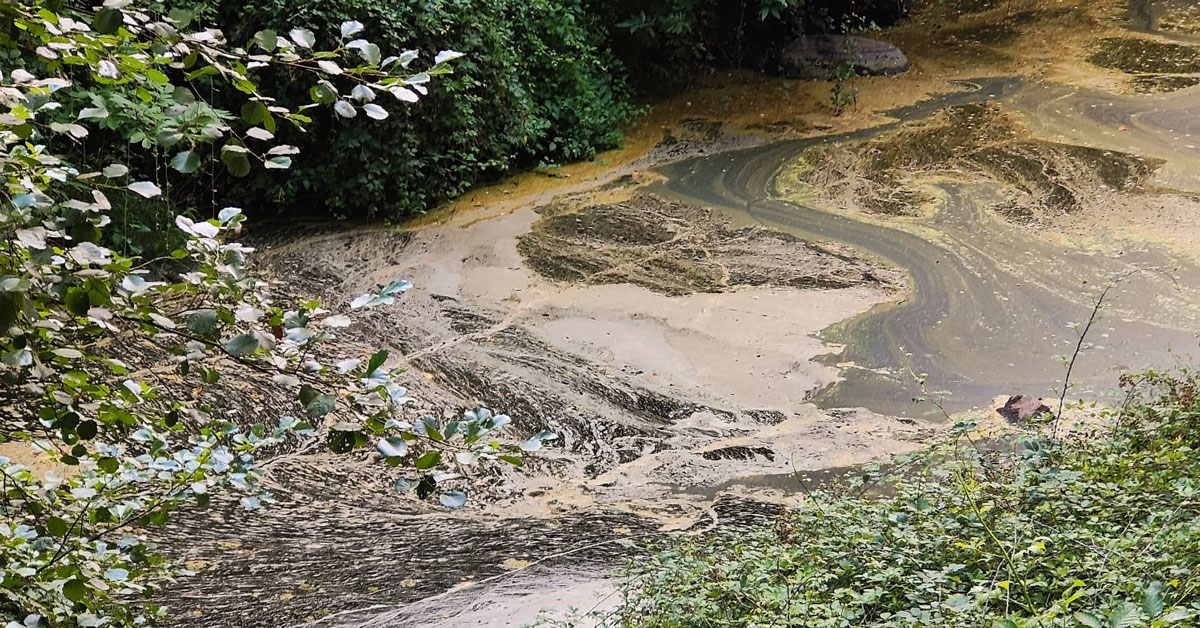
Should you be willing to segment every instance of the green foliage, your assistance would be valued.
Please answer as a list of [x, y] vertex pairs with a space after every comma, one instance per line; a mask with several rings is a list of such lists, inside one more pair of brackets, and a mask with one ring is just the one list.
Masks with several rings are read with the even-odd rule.
[[611, 27], [609, 38], [615, 54], [628, 67], [634, 84], [641, 89], [652, 92], [679, 88], [699, 74], [719, 68], [744, 67], [773, 71], [778, 67], [780, 53], [786, 44], [805, 33], [820, 32], [847, 32], [894, 22], [908, 12], [906, 0], [860, 0], [853, 2], [838, 0], [740, 0], [733, 2], [722, 0], [593, 0], [590, 9]]
[[[531, 445], [501, 443], [496, 437], [509, 418], [479, 409], [449, 423], [407, 416], [410, 399], [383, 349], [363, 358], [331, 359], [324, 349], [359, 309], [392, 306], [412, 285], [399, 279], [352, 300], [339, 315], [312, 301], [279, 303], [247, 269], [248, 248], [233, 240], [246, 218], [237, 207], [226, 207], [201, 220], [178, 197], [201, 171], [222, 171], [225, 179], [286, 170], [301, 150], [278, 139], [276, 133], [305, 129], [314, 113], [332, 108], [338, 117], [383, 120], [390, 116], [376, 96], [412, 101], [433, 76], [447, 75], [459, 53], [444, 49], [426, 64], [415, 52], [385, 57], [381, 47], [357, 36], [364, 25], [348, 19], [335, 27], [331, 38], [303, 28], [255, 33], [248, 48], [229, 46], [220, 31], [192, 28], [187, 12], [156, 13], [155, 7], [115, 0], [92, 12], [39, 3], [0, 4], [0, 217], [0, 442], [8, 445], [0, 459], [0, 619], [6, 626], [134, 626], [158, 617], [153, 588], [187, 572], [170, 564], [145, 542], [143, 528], [163, 526], [176, 508], [232, 499], [251, 511], [272, 500], [259, 486], [258, 453], [323, 432], [331, 450], [342, 453], [373, 446], [385, 464], [400, 468], [397, 489], [415, 485], [418, 497], [436, 497], [447, 508], [465, 504], [464, 475], [477, 462], [514, 461]], [[112, 220], [131, 204], [161, 218], [159, 241], [181, 243], [163, 259], [139, 259], [124, 230], [131, 225]], [[227, 377], [252, 373], [259, 388], [273, 387], [295, 400], [255, 423], [235, 402]], [[262, 71], [284, 67], [307, 100], [285, 103], [260, 86]], [[241, 102], [223, 109], [205, 100], [218, 84], [240, 94]], [[199, 393], [207, 388], [218, 391], [225, 406], [205, 403]], [[35, 449], [50, 470], [33, 466]], [[554, 435], [536, 436], [538, 447]]]
[[853, 67], [849, 64], [843, 63], [835, 69], [835, 83], [830, 89], [830, 103], [833, 108], [835, 117], [841, 115], [847, 107], [851, 107], [856, 104], [858, 91], [851, 82], [857, 75]]
[[781, 517], [776, 525], [672, 544], [636, 564], [624, 605], [606, 620], [606, 625], [631, 627], [852, 626], [1140, 627], [1195, 626], [1200, 617], [1200, 380], [1190, 373], [1180, 380], [1154, 374], [1125, 380], [1133, 400], [1135, 386], [1149, 386], [1151, 390], [1125, 410], [1107, 413], [1113, 424], [1067, 441], [1032, 434], [1000, 444], [976, 441], [970, 425], [958, 425], [953, 443], [895, 460], [884, 473], [868, 468], [839, 486], [811, 493], [800, 508]]
[[[287, 30], [287, 21], [306, 24], [321, 33], [350, 18], [364, 22], [364, 32], [385, 49], [431, 52], [447, 46], [468, 55], [455, 64], [455, 73], [435, 83], [409, 86], [423, 102], [378, 121], [318, 113], [304, 135], [288, 132], [288, 141], [303, 149], [286, 180], [267, 172], [254, 173], [229, 188], [245, 202], [292, 213], [299, 208], [323, 208], [340, 215], [394, 217], [420, 211], [455, 196], [477, 181], [494, 178], [516, 167], [590, 158], [599, 150], [615, 147], [621, 142], [620, 125], [632, 115], [622, 69], [605, 49], [604, 30], [577, 0], [411, 0], [402, 2], [269, 0], [253, 4], [225, 0], [196, 6], [202, 15], [225, 28], [232, 42], [248, 41], [258, 29]], [[310, 101], [309, 85], [294, 82], [288, 70], [269, 71], [263, 79], [281, 103], [293, 105]]]
[[715, 67], [764, 66], [769, 57], [790, 38], [802, 32], [802, 9], [805, 0], [740, 0], [736, 2], [724, 2], [720, 0], [658, 0], [651, 2], [619, 0], [614, 2], [593, 2], [593, 10], [613, 26], [610, 37], [617, 56], [630, 67], [632, 75], [643, 90], [656, 91], [679, 88], [700, 71]]

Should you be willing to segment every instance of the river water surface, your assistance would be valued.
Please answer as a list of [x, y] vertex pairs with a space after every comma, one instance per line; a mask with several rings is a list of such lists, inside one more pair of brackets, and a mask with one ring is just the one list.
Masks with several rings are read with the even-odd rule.
[[[1048, 386], [1062, 381], [1066, 366], [1055, 356], [1072, 355], [1080, 334], [1076, 324], [1086, 322], [1103, 289], [1112, 286], [1073, 373], [1071, 395], [1095, 397], [1114, 387], [1121, 373], [1179, 365], [1196, 356], [1200, 316], [1195, 306], [1200, 277], [1192, 260], [1149, 245], [1125, 242], [1107, 251], [1088, 250], [1089, 243], [1056, 242], [1031, 229], [1008, 225], [983, 210], [997, 195], [989, 182], [942, 182], [943, 200], [931, 217], [887, 222], [824, 210], [780, 198], [775, 185], [781, 168], [815, 145], [850, 143], [887, 132], [902, 122], [919, 120], [947, 106], [989, 100], [1011, 107], [1043, 132], [1070, 134], [1076, 142], [1100, 140], [1101, 147], [1144, 154], [1167, 160], [1166, 179], [1183, 189], [1198, 190], [1198, 154], [1194, 146], [1171, 138], [1200, 131], [1200, 93], [1193, 90], [1168, 97], [1129, 98], [1059, 87], [1029, 86], [1016, 79], [981, 79], [966, 90], [888, 113], [898, 122], [846, 135], [785, 142], [663, 166], [667, 181], [658, 187], [664, 194], [722, 209], [741, 221], [786, 231], [801, 237], [842, 242], [904, 270], [911, 279], [910, 293], [898, 303], [888, 303], [826, 331], [823, 338], [846, 348], [829, 360], [846, 366], [844, 379], [822, 390], [815, 399], [825, 408], [863, 406], [882, 413], [905, 414], [926, 410], [912, 401], [922, 394], [914, 375], [927, 375], [926, 390], [946, 394], [945, 405], [951, 411], [987, 404], [1001, 391], [1049, 396]], [[1116, 141], [1103, 137], [1122, 124], [1126, 128]]]

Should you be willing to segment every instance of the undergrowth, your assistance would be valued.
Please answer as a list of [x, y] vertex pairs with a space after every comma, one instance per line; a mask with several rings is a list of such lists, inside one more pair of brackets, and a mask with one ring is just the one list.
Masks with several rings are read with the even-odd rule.
[[1153, 373], [1125, 379], [1126, 403], [1060, 439], [1045, 425], [1004, 441], [982, 440], [974, 425], [959, 423], [945, 444], [897, 459], [806, 495], [803, 505], [767, 526], [680, 541], [656, 548], [628, 571], [623, 601], [615, 611], [550, 622], [559, 625], [601, 625], [642, 628], [897, 626], [1069, 627], [1120, 628], [1199, 625], [1200, 615], [1200, 406], [1197, 375], [1168, 376]]

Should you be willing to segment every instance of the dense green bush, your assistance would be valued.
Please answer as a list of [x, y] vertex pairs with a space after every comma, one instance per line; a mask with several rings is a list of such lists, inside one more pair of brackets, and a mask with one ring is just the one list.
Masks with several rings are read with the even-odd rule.
[[1128, 387], [1149, 386], [1153, 391], [1126, 409], [1109, 413], [1114, 425], [1068, 441], [1030, 435], [998, 446], [973, 437], [970, 425], [957, 425], [955, 442], [899, 460], [888, 472], [857, 474], [841, 488], [814, 492], [802, 507], [766, 527], [671, 545], [637, 564], [626, 601], [605, 625], [632, 627], [751, 627], [930, 626], [1130, 628], [1197, 625], [1200, 612], [1200, 400], [1195, 375], [1177, 379], [1153, 375], [1126, 381]]
[[714, 69], [741, 67], [771, 71], [777, 70], [781, 50], [795, 38], [811, 32], [844, 32], [891, 24], [908, 13], [908, 0], [590, 0], [590, 10], [604, 23], [610, 25], [609, 40], [614, 53], [628, 67], [634, 86], [645, 92], [668, 91], [683, 87], [698, 74]]
[[[349, 20], [319, 34], [298, 26], [283, 33], [259, 33], [251, 50], [228, 47], [219, 32], [193, 29], [189, 13], [117, 0], [89, 10], [36, 1], [0, 4], [0, 443], [0, 623], [8, 628], [144, 626], [165, 617], [154, 590], [192, 572], [161, 555], [147, 538], [181, 509], [257, 509], [271, 502], [256, 457], [324, 437], [329, 451], [343, 453], [374, 447], [382, 464], [396, 468], [395, 488], [455, 509], [467, 502], [468, 468], [503, 461], [513, 465], [554, 435], [546, 431], [519, 445], [494, 440], [510, 419], [479, 408], [451, 422], [417, 415], [386, 350], [370, 350], [346, 333], [355, 311], [393, 305], [412, 285], [399, 278], [332, 310], [304, 297], [279, 297], [246, 267], [249, 248], [234, 240], [246, 217], [238, 207], [205, 208], [184, 206], [177, 192], [220, 171], [243, 177], [257, 170], [286, 171], [300, 149], [277, 138], [274, 130], [305, 127], [318, 104], [343, 116], [382, 120], [409, 105], [373, 97], [400, 92], [451, 72], [456, 51], [391, 58], [359, 35], [364, 24]], [[282, 66], [314, 91], [314, 102], [289, 109], [260, 89], [259, 70]], [[126, 254], [131, 216], [140, 213], [159, 222], [142, 224], [159, 242], [179, 242], [164, 260]], [[208, 78], [230, 85], [242, 95], [238, 117], [210, 106]], [[353, 91], [332, 81], [356, 78]]]
[[[605, 48], [604, 29], [584, 10], [580, 0], [403, 0], [389, 3], [375, 0], [269, 0], [251, 5], [231, 0], [195, 4], [203, 22], [219, 25], [235, 45], [247, 42], [260, 28], [286, 32], [290, 24], [303, 24], [320, 33], [352, 17], [366, 24], [365, 35], [387, 50], [417, 49], [427, 54], [449, 47], [466, 53], [451, 75], [431, 86], [421, 103], [381, 122], [341, 118], [319, 111], [307, 134], [289, 133], [285, 138], [303, 150], [286, 178], [259, 172], [229, 188], [248, 206], [293, 211], [327, 210], [340, 215], [395, 217], [426, 209], [481, 180], [500, 175], [513, 167], [592, 158], [596, 151], [619, 145], [621, 124], [632, 113], [622, 71]], [[294, 83], [286, 72], [277, 72], [263, 79], [282, 102], [299, 105], [310, 102], [307, 85]]]

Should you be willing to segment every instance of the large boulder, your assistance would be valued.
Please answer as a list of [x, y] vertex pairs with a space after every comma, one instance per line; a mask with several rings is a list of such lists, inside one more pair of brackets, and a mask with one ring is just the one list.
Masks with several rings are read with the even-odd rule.
[[902, 73], [909, 69], [909, 61], [902, 51], [890, 43], [863, 37], [844, 35], [806, 35], [788, 44], [780, 55], [780, 72], [787, 77], [823, 80], [836, 78], [838, 68], [848, 65], [859, 75], [890, 75]]

